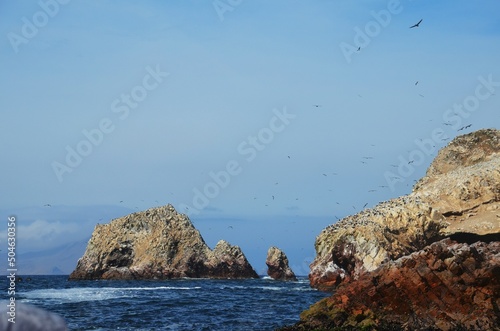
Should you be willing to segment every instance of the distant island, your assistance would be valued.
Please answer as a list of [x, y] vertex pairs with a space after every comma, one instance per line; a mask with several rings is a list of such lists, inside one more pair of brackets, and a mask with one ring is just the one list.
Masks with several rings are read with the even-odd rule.
[[172, 205], [167, 205], [135, 213], [113, 220], [108, 224], [97, 224], [84, 254], [78, 261], [76, 268], [69, 276], [69, 280], [98, 279], [168, 279], [189, 277], [190, 278], [229, 278], [234, 279], [259, 277], [238, 246], [233, 246], [223, 240], [219, 241], [213, 250], [209, 248], [198, 231], [186, 215], [177, 213]]

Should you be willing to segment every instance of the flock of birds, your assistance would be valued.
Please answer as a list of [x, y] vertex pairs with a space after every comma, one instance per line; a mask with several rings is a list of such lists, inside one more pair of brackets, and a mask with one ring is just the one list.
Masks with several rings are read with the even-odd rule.
[[[279, 194], [275, 193], [271, 194], [269, 198], [264, 205], [264, 207], [268, 207], [270, 202], [275, 201], [278, 195]], [[388, 185], [380, 185], [376, 188], [372, 188], [367, 191], [368, 193], [372, 193], [376, 192], [380, 189], [388, 189]], [[375, 158], [372, 156], [363, 156], [360, 161], [363, 164], [367, 164]], [[417, 23], [414, 24], [409, 27], [410, 29], [419, 28], [424, 19], [420, 19]], [[457, 131], [462, 131], [470, 128], [473, 124], [468, 124], [458, 129]], [[324, 107], [320, 104], [313, 104], [312, 107], [317, 108]], [[365, 202], [361, 209], [365, 209], [369, 204]], [[322, 173], [323, 177], [328, 177], [328, 173]], [[417, 79], [414, 84], [416, 86], [420, 83]], [[335, 171], [330, 174], [334, 176], [338, 175]], [[396, 168], [399, 166], [392, 164], [389, 166]], [[51, 204], [45, 204], [44, 207], [51, 207]], [[341, 203], [336, 200], [335, 204], [340, 205]], [[409, 159], [408, 164], [415, 162]], [[291, 155], [287, 155], [287, 159], [291, 159]], [[299, 201], [299, 197], [295, 197], [295, 201]], [[353, 210], [357, 210], [356, 206], [352, 206]], [[451, 125], [451, 123], [442, 123], [445, 125]], [[361, 51], [361, 47], [358, 47], [357, 51]], [[274, 185], [278, 185], [280, 183], [276, 181]], [[253, 200], [258, 200], [258, 198], [254, 196]], [[121, 200], [118, 202], [121, 204], [125, 201]], [[186, 212], [190, 211], [186, 207]], [[425, 97], [421, 94], [418, 94], [422, 97]], [[443, 140], [448, 140], [448, 138], [444, 138]], [[156, 203], [159, 203], [158, 200], [155, 200]], [[329, 191], [334, 192], [330, 188]], [[363, 97], [358, 94], [358, 97]], [[138, 206], [134, 208], [139, 209]], [[336, 215], [335, 218], [339, 219]], [[374, 147], [373, 143], [371, 146]]]
[[[380, 185], [376, 188], [372, 188], [367, 191], [368, 193], [372, 193], [376, 192], [380, 189], [387, 189], [390, 187], [387, 185]], [[367, 164], [375, 158], [372, 156], [363, 156], [360, 162], [363, 164]], [[419, 28], [423, 21], [421, 18], [418, 22], [408, 27], [411, 29]], [[463, 126], [456, 131], [462, 131], [471, 128], [472, 124], [467, 125]], [[324, 106], [320, 104], [313, 104], [312, 107], [320, 108]], [[363, 210], [369, 205], [366, 203], [360, 208]], [[417, 79], [414, 84], [416, 86], [421, 82]], [[443, 124], [448, 126], [453, 124], [447, 122], [443, 123]], [[271, 195], [271, 199], [275, 201], [275, 194]], [[443, 138], [442, 140], [443, 142], [449, 140], [449, 138]], [[392, 164], [389, 166], [396, 168], [399, 166]], [[409, 160], [408, 164], [414, 163], [414, 160]], [[355, 206], [351, 206], [355, 210], [359, 209]], [[357, 52], [361, 51], [361, 47], [358, 47]], [[325, 173], [321, 174], [326, 177], [329, 176]], [[269, 206], [268, 204], [264, 204], [265, 208]], [[425, 95], [419, 94], [420, 97], [424, 97]], [[288, 159], [291, 159], [290, 155], [287, 155]], [[340, 205], [341, 203], [337, 201], [336, 204]], [[362, 98], [362, 96], [358, 94], [358, 97]], [[332, 173], [333, 175], [337, 175], [337, 173]], [[254, 197], [254, 200], [257, 200], [257, 197]], [[395, 180], [399, 178], [391, 178]], [[295, 200], [299, 200], [299, 198], [295, 198]], [[437, 147], [434, 144], [433, 148]], [[339, 219], [336, 215], [335, 218]], [[408, 187], [411, 184], [407, 184]], [[373, 143], [371, 146], [374, 147]], [[333, 191], [332, 189], [328, 191]], [[416, 182], [417, 180], [412, 181]]]

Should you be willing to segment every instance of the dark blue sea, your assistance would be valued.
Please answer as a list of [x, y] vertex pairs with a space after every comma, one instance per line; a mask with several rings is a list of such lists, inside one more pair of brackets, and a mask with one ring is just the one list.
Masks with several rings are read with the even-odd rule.
[[17, 283], [16, 300], [43, 308], [61, 315], [66, 321], [70, 330], [235, 330], [273, 330], [279, 327], [292, 324], [298, 321], [300, 313], [313, 303], [329, 295], [310, 288], [307, 277], [302, 277], [296, 282], [283, 282], [265, 278], [257, 279], [237, 280], [189, 279], [158, 281], [68, 281], [66, 276], [32, 276], [28, 282], [24, 276], [23, 282]]

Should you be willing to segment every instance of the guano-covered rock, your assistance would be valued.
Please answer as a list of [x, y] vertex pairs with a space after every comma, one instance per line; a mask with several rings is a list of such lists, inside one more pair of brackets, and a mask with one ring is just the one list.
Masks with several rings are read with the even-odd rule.
[[132, 214], [113, 220], [109, 224], [97, 225], [88, 244], [83, 257], [79, 259], [76, 269], [70, 275], [69, 279], [164, 279], [188, 277], [193, 278], [258, 278], [258, 276], [238, 246], [233, 246], [222, 240], [212, 250], [207, 246], [199, 232], [186, 215], [177, 213], [171, 204]]

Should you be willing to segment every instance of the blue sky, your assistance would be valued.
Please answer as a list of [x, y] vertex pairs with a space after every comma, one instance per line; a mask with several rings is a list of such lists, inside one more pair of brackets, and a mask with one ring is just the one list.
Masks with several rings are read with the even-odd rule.
[[[498, 1], [343, 1], [130, 1], [48, 1], [0, 2], [0, 70], [1, 153], [0, 174], [2, 218], [15, 213], [21, 228], [18, 234], [23, 250], [38, 250], [90, 237], [94, 225], [134, 211], [168, 203], [187, 213], [212, 247], [221, 238], [241, 246], [256, 268], [260, 269], [269, 245], [284, 247], [294, 265], [301, 265], [314, 254], [313, 241], [321, 229], [335, 220], [385, 200], [410, 192], [414, 180], [423, 176], [436, 151], [457, 135], [481, 128], [498, 127], [500, 67], [500, 26]], [[3, 221], [0, 233], [5, 239], [6, 227]], [[420, 27], [408, 28], [423, 18]]]

